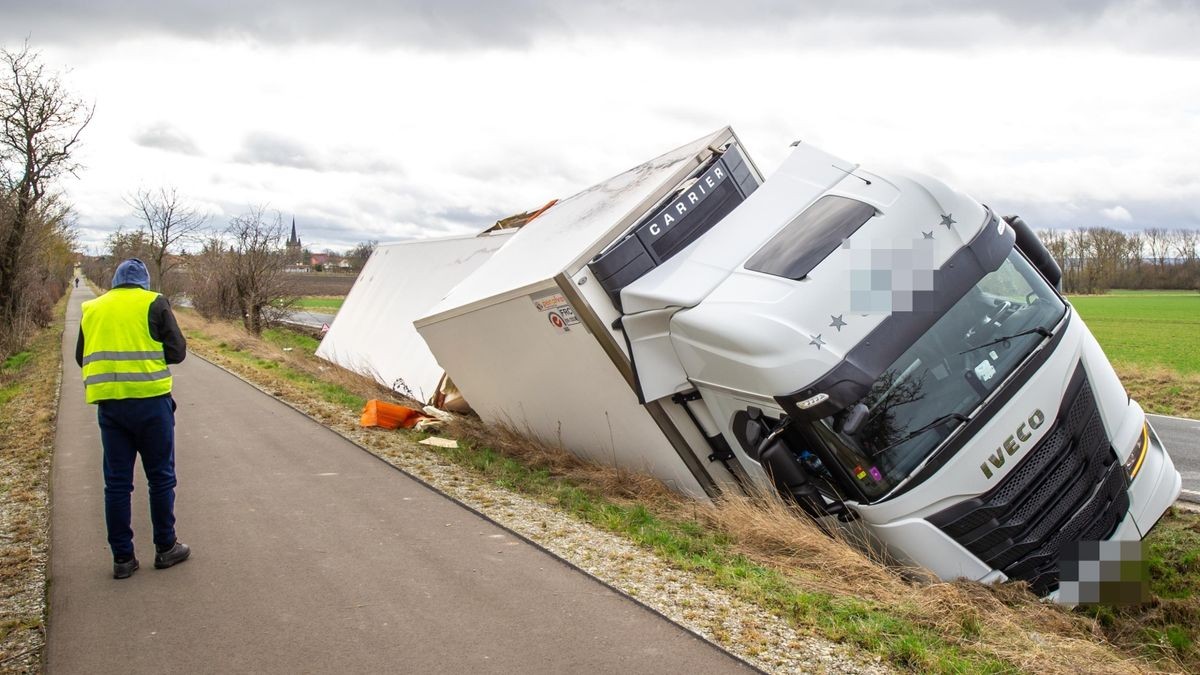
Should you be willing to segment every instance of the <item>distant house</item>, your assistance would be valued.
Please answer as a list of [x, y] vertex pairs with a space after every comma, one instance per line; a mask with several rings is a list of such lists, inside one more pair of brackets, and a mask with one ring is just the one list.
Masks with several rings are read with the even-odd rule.
[[324, 266], [329, 262], [330, 256], [329, 254], [312, 254], [310, 257], [309, 264], [314, 267], [319, 265]]

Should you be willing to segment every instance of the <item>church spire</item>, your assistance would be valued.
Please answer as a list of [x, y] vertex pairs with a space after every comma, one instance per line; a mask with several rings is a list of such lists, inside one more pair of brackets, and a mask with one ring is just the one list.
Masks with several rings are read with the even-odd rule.
[[296, 229], [295, 219], [293, 215], [291, 229], [291, 235], [288, 241], [288, 244], [297, 245], [299, 242]]

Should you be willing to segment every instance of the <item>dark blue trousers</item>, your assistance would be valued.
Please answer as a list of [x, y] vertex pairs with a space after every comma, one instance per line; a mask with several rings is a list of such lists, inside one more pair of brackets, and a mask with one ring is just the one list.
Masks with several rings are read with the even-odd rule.
[[151, 398], [110, 400], [98, 402], [98, 420], [104, 452], [103, 467], [105, 482], [105, 512], [109, 544], [115, 558], [133, 556], [134, 550], [131, 523], [131, 498], [136, 455], [140, 454], [149, 489], [149, 502], [154, 542], [159, 547], [168, 547], [176, 541], [174, 508], [176, 480], [174, 450], [174, 412], [177, 406], [170, 395]]

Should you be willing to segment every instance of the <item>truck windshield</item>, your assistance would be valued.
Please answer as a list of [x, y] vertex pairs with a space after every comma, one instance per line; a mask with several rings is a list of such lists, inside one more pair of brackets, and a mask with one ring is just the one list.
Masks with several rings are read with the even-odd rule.
[[843, 427], [848, 414], [830, 417], [812, 423], [812, 430], [868, 498], [881, 497], [924, 461], [1013, 371], [1035, 347], [1047, 338], [1066, 312], [1065, 304], [1015, 248], [997, 270], [987, 275], [944, 314], [875, 381], [868, 394], [858, 402], [860, 423], [850, 434]]

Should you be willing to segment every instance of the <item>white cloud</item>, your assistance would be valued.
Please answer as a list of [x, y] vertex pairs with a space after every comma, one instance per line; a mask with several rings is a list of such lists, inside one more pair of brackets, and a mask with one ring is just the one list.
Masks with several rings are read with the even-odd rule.
[[1132, 215], [1128, 209], [1120, 205], [1114, 206], [1115, 207], [1101, 209], [1101, 214], [1107, 219], [1111, 221], [1125, 223], [1132, 222]]

